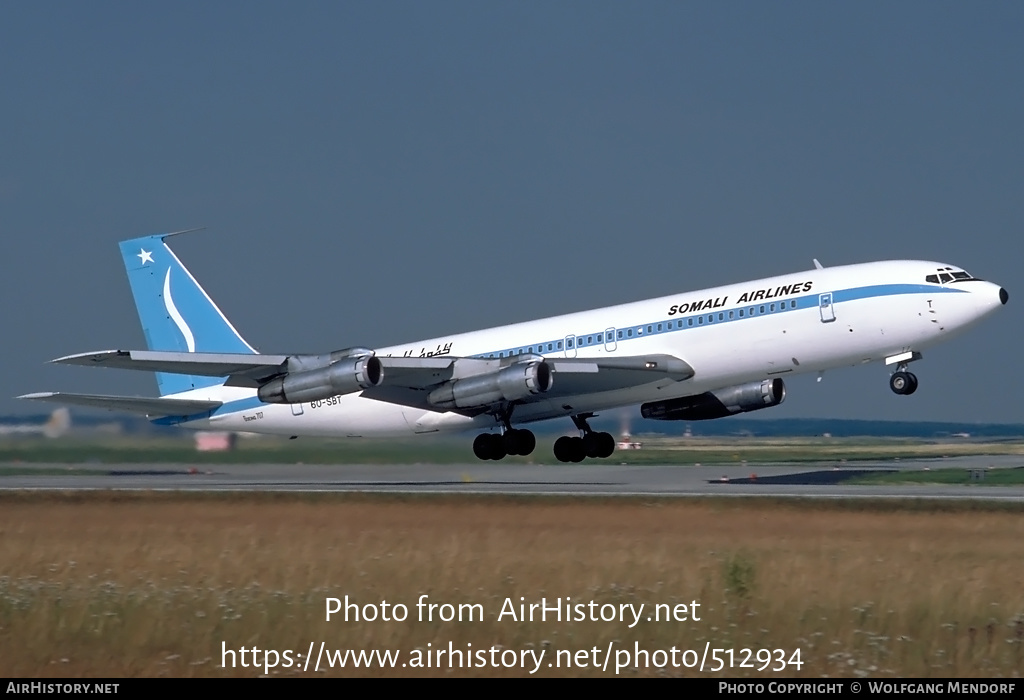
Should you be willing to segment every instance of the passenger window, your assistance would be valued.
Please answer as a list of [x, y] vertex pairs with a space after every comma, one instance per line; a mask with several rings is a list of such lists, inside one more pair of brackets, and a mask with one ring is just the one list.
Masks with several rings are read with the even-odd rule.
[[775, 303], [771, 303], [773, 304], [770, 304], [769, 309], [770, 312], [774, 312], [776, 308]]
[[557, 349], [561, 350], [562, 348], [562, 341], [557, 341], [556, 345]]
[[688, 327], [692, 327], [693, 325], [693, 318], [689, 318], [688, 320], [687, 318], [687, 323]]
[[721, 313], [721, 311], [718, 315], [718, 319], [719, 321], [723, 321], [724, 319], [724, 313]]
[[734, 311], [730, 311], [729, 314], [729, 319], [732, 320], [734, 319]]
[[653, 326], [649, 325], [647, 327], [647, 332], [650, 333], [652, 332], [652, 327]]
[[708, 323], [712, 323], [714, 318], [713, 314], [708, 314], [707, 319]]
[[699, 316], [701, 317], [698, 317], [698, 325], [703, 325], [704, 321], [704, 317], [703, 316]]
[[618, 339], [622, 339], [624, 337], [623, 332], [624, 331], [619, 330], [618, 332], [617, 330], [617, 335]]
[[764, 314], [765, 312], [765, 306], [763, 305], [762, 304], [759, 308], [759, 312], [760, 314]]
[[745, 314], [743, 309], [738, 310], [738, 314], [740, 318], [743, 318]]
[[572, 338], [568, 338], [567, 340], [566, 338], [567, 348], [572, 348], [573, 346], [573, 340]]
[[641, 335], [643, 334], [643, 330], [642, 326], [638, 327], [637, 328], [637, 335]]
[[791, 309], [795, 309], [797, 306], [797, 299], [796, 301], [795, 299], [790, 301], [790, 307]]
[[627, 333], [628, 337], [632, 337], [633, 335], [633, 329], [628, 329]]
[[659, 332], [663, 330], [663, 327], [661, 323], [660, 323], [658, 324], [657, 325], [657, 329]]

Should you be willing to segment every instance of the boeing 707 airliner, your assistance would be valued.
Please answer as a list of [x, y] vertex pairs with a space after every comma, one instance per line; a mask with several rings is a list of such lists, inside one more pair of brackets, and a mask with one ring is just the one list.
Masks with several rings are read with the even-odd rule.
[[611, 434], [594, 431], [587, 421], [599, 411], [638, 404], [645, 419], [698, 421], [773, 407], [784, 401], [786, 376], [880, 361], [891, 368], [889, 385], [896, 394], [913, 395], [919, 381], [906, 367], [928, 348], [958, 334], [1007, 303], [1007, 290], [945, 263], [903, 260], [825, 267], [775, 277], [383, 348], [352, 347], [325, 354], [268, 355], [258, 353], [240, 334], [166, 244], [169, 233], [130, 239], [119, 245], [149, 349], [90, 352], [55, 359], [56, 363], [155, 371], [160, 397], [152, 398], [47, 392], [19, 397], [143, 413], [156, 423], [194, 428], [301, 436], [386, 436], [477, 430], [473, 451], [480, 460], [531, 454], [537, 443], [533, 432], [520, 426], [558, 417], [570, 417], [580, 434], [555, 441], [554, 456], [563, 463], [609, 457], [616, 447]]

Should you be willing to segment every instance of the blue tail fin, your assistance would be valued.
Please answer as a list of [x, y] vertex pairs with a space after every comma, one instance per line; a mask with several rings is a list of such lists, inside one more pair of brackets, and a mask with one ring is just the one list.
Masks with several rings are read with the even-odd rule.
[[[164, 242], [165, 238], [174, 234], [159, 234], [120, 242], [120, 248], [139, 316], [149, 350], [255, 354], [255, 350], [244, 340], [190, 273]], [[209, 377], [162, 373], [156, 373], [161, 396], [221, 384], [224, 380]]]

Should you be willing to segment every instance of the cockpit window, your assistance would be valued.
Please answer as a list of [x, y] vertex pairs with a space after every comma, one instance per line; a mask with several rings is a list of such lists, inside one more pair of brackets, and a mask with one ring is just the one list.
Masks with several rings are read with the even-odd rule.
[[955, 270], [950, 267], [937, 269], [938, 274], [929, 275], [925, 277], [925, 281], [931, 283], [939, 283], [944, 284], [979, 280], [965, 271], [959, 270]]

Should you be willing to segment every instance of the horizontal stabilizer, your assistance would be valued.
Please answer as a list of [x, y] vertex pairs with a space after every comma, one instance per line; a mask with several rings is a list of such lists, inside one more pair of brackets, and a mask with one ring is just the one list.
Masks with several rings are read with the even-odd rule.
[[151, 416], [178, 416], [193, 415], [213, 410], [222, 405], [221, 401], [136, 397], [49, 392], [22, 395], [16, 398], [46, 401], [58, 403], [141, 413]]
[[287, 356], [278, 355], [221, 353], [176, 352], [172, 351], [109, 350], [72, 355], [55, 359], [54, 363], [92, 366], [211, 377], [229, 377], [228, 385], [255, 387], [275, 376], [284, 373]]

